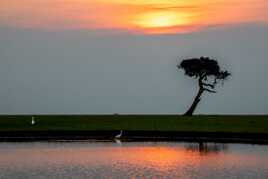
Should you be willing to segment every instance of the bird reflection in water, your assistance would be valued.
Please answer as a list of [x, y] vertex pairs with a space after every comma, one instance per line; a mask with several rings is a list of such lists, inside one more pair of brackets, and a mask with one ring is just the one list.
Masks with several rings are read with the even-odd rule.
[[114, 139], [114, 141], [118, 146], [122, 146], [122, 141], [119, 139]]

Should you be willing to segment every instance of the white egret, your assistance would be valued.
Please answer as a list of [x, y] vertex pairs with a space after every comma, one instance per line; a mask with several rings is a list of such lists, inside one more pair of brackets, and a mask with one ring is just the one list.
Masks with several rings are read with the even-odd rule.
[[119, 134], [114, 137], [116, 139], [120, 139], [122, 137], [123, 131], [122, 129]]

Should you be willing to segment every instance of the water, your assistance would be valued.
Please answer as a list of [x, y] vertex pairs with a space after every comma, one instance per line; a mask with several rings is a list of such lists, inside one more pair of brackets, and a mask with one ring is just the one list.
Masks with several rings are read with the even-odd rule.
[[180, 178], [185, 179], [206, 178], [217, 179], [226, 178], [230, 179], [235, 178], [264, 179], [268, 179], [268, 146], [262, 145], [230, 144], [216, 144], [210, 143], [206, 144], [186, 143], [152, 142], [141, 143], [137, 142], [133, 143], [91, 142], [49, 142], [40, 143], [0, 143], [0, 178], [24, 179], [31, 178], [38, 179], [87, 178], [110, 178], [122, 179], [129, 178]]

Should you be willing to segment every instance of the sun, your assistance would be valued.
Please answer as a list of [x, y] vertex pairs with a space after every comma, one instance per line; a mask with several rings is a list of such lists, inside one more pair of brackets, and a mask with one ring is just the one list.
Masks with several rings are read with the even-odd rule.
[[135, 24], [142, 28], [164, 28], [177, 26], [189, 24], [189, 20], [186, 14], [181, 13], [177, 12], [169, 11], [161, 11], [159, 12], [153, 12], [145, 13], [140, 15], [135, 22]]

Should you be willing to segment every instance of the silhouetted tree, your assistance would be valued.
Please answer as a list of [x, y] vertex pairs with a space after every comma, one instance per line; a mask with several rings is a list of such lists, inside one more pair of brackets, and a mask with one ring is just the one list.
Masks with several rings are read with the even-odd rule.
[[208, 57], [201, 57], [199, 58], [185, 59], [178, 65], [176, 66], [180, 69], [183, 69], [186, 75], [193, 78], [197, 79], [199, 88], [198, 92], [192, 104], [188, 110], [184, 115], [188, 116], [192, 116], [193, 113], [201, 99], [203, 92], [216, 93], [214, 89], [218, 82], [226, 80], [231, 74], [227, 71], [222, 71], [220, 67], [219, 66], [217, 61]]

